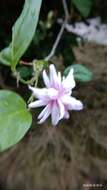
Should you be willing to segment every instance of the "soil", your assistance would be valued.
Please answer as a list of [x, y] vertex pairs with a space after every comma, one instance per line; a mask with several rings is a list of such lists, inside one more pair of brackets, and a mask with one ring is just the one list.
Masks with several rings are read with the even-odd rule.
[[[33, 124], [33, 128], [28, 133], [22, 141], [12, 148], [7, 151], [0, 154], [0, 179], [1, 185], [0, 189], [12, 190], [76, 190], [107, 189], [107, 47], [103, 46], [98, 46], [95, 44], [84, 44], [86, 45], [74, 48], [75, 53], [77, 62], [85, 65], [93, 71], [93, 81], [86, 83], [78, 83], [76, 88], [73, 93], [73, 94], [83, 101], [84, 105], [84, 110], [80, 112], [71, 112], [70, 120], [60, 122], [60, 124], [55, 128], [51, 126], [50, 121], [48, 121], [44, 124], [40, 126], [36, 124], [36, 120]], [[34, 114], [33, 114], [36, 119], [35, 112]], [[88, 184], [88, 187], [85, 186]]]

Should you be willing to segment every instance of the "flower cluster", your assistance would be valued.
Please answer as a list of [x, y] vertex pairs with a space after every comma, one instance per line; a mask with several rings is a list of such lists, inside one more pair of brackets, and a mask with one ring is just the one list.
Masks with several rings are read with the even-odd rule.
[[54, 65], [52, 63], [49, 67], [49, 78], [45, 70], [43, 72], [43, 79], [46, 86], [46, 88], [37, 88], [29, 86], [29, 88], [33, 93], [33, 95], [39, 100], [37, 100], [33, 102], [28, 105], [29, 108], [33, 108], [38, 107], [45, 106], [45, 107], [38, 117], [40, 125], [42, 123], [51, 115], [52, 125], [57, 125], [60, 120], [64, 118], [67, 119], [69, 118], [69, 110], [81, 110], [83, 109], [83, 105], [82, 102], [71, 96], [72, 92], [72, 90], [75, 86], [75, 82], [73, 74], [73, 69], [71, 69], [67, 77], [61, 77], [61, 73], [59, 72], [57, 73]]

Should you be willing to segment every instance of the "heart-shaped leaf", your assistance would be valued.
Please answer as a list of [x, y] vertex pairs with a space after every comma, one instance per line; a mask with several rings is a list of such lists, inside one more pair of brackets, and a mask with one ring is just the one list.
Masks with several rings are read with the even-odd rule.
[[82, 16], [87, 17], [89, 14], [91, 10], [92, 6], [92, 0], [72, 0], [72, 1], [75, 6], [80, 12], [82, 15]]
[[71, 68], [72, 69], [73, 67], [74, 71], [74, 76], [75, 80], [82, 81], [83, 82], [87, 82], [92, 80], [92, 72], [84, 66], [80, 64], [74, 64], [70, 66], [65, 69], [64, 74], [66, 76], [67, 76]]
[[13, 92], [6, 90], [0, 90], [0, 151], [6, 150], [8, 148], [20, 141], [22, 138], [26, 133], [30, 127], [31, 125], [32, 119], [31, 115], [27, 109], [26, 106], [26, 104], [22, 98], [17, 94]]

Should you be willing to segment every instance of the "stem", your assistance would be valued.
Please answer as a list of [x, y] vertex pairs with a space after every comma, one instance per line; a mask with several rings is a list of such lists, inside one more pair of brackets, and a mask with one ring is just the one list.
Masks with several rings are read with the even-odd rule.
[[27, 80], [27, 81], [21, 78], [18, 80], [24, 84], [25, 84], [29, 85], [28, 84], [30, 85], [34, 83], [35, 81], [35, 77], [34, 77], [29, 80]]
[[[37, 86], [39, 77], [39, 73], [36, 72], [35, 62], [34, 64], [33, 62], [33, 69], [35, 74], [33, 75], [35, 76], [34, 79], [35, 77], [34, 84], [35, 82], [34, 87], [37, 88]], [[27, 103], [29, 104], [30, 103], [34, 101], [34, 97], [31, 93], [31, 96], [29, 98]]]
[[69, 17], [69, 13], [67, 4], [66, 0], [62, 0], [64, 10], [65, 14], [65, 17], [68, 21]]
[[45, 61], [49, 61], [54, 55], [56, 51], [58, 45], [62, 36], [66, 25], [69, 18], [69, 14], [66, 0], [62, 0], [64, 10], [65, 14], [65, 20], [64, 20], [59, 33], [53, 46], [51, 51], [47, 57], [46, 56]]
[[21, 59], [20, 64], [30, 66], [32, 66], [32, 63], [24, 61], [22, 61]]
[[45, 59], [45, 61], [49, 61], [54, 55], [58, 45], [63, 34], [65, 27], [66, 23], [66, 19], [63, 23], [59, 33], [55, 42], [50, 53]]

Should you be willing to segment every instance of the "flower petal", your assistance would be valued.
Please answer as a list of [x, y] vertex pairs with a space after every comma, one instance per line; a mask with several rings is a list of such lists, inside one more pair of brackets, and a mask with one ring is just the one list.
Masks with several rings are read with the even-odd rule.
[[58, 102], [60, 115], [60, 119], [62, 119], [64, 117], [65, 113], [65, 108], [61, 101], [60, 100], [56, 101]]
[[38, 117], [38, 119], [41, 119], [49, 108], [50, 108], [48, 104], [41, 112]]
[[65, 119], [69, 119], [70, 116], [68, 111], [65, 111], [64, 119], [65, 117]]
[[28, 107], [30, 108], [34, 108], [43, 106], [47, 104], [48, 103], [42, 100], [38, 100], [36, 101], [35, 101], [29, 104]]
[[78, 111], [83, 109], [83, 105], [81, 101], [80, 101], [75, 98], [71, 97], [71, 103], [67, 106], [69, 110], [78, 110]]
[[75, 82], [73, 73], [73, 69], [71, 69], [69, 73], [65, 79], [63, 79], [62, 84], [64, 89], [68, 90], [72, 90], [75, 86], [76, 85]]
[[57, 103], [53, 103], [51, 111], [51, 113], [52, 125], [55, 126], [57, 125], [60, 119], [60, 115], [59, 106], [58, 107]]
[[57, 99], [58, 95], [58, 91], [54, 88], [49, 88], [47, 91], [47, 95], [50, 100], [54, 100]]
[[57, 86], [58, 82], [58, 76], [54, 65], [52, 63], [49, 68], [50, 68], [50, 79], [51, 85], [52, 87]]
[[66, 94], [62, 96], [61, 99], [61, 100], [64, 105], [68, 105], [71, 104], [72, 100], [70, 95], [66, 95]]
[[61, 99], [62, 102], [68, 110], [82, 110], [83, 108], [83, 106], [82, 102], [73, 97], [66, 95], [64, 95]]
[[61, 82], [61, 72], [58, 72], [58, 80], [60, 84]]
[[41, 120], [38, 122], [40, 124], [44, 122], [49, 116], [51, 112], [50, 105], [47, 105], [39, 115], [38, 118], [39, 119]]
[[47, 75], [46, 71], [44, 69], [43, 74], [43, 79], [46, 86], [48, 89], [50, 86], [50, 81], [48, 76]]
[[48, 89], [44, 88], [39, 89], [41, 88], [37, 88], [29, 86], [29, 89], [32, 91], [34, 96], [39, 99], [46, 100], [47, 100], [47, 90]]

